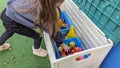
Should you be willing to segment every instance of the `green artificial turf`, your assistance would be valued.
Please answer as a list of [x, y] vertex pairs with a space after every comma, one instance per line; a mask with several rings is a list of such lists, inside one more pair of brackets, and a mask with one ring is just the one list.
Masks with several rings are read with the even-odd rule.
[[[11, 50], [8, 50], [0, 52], [0, 68], [50, 68], [49, 56], [48, 58], [48, 56], [44, 58], [38, 57], [39, 56], [34, 56], [32, 52], [33, 39], [23, 36], [16, 34], [14, 34], [11, 38], [6, 41], [7, 42], [8, 42], [12, 45]], [[0, 14], [1, 12], [5, 7], [6, 5], [6, 1], [8, 0], [0, 0]], [[0, 21], [0, 36], [5, 30], [3, 26], [1, 19]], [[43, 40], [42, 44], [45, 49], [45, 45]]]

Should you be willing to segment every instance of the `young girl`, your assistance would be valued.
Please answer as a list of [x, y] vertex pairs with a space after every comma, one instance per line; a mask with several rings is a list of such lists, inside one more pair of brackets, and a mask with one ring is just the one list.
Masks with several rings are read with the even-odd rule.
[[17, 33], [34, 39], [34, 46], [32, 47], [33, 53], [33, 54], [38, 56], [45, 57], [47, 55], [47, 51], [46, 50], [41, 48], [40, 46], [41, 42], [41, 38], [40, 33], [35, 32], [34, 29], [36, 27], [40, 27], [42, 32], [46, 29], [47, 29], [49, 34], [52, 39], [54, 39], [54, 41], [58, 42], [63, 47], [66, 52], [68, 52], [70, 50], [68, 46], [63, 43], [63, 38], [61, 32], [58, 31], [57, 22], [57, 12], [56, 8], [57, 8], [62, 4], [64, 0], [8, 0], [7, 6], [6, 9], [5, 8], [1, 14], [1, 19], [3, 22], [3, 24], [6, 30], [1, 36], [0, 39], [0, 51], [6, 50], [6, 49], [10, 48], [10, 44], [9, 43], [5, 43], [5, 41], [9, 38], [15, 33]]

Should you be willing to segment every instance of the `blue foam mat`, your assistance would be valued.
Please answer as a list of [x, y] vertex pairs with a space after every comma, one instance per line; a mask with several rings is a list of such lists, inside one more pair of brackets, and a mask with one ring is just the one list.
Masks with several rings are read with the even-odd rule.
[[113, 47], [105, 59], [101, 65], [101, 67], [99, 68], [120, 68], [120, 41], [117, 45], [113, 46]]

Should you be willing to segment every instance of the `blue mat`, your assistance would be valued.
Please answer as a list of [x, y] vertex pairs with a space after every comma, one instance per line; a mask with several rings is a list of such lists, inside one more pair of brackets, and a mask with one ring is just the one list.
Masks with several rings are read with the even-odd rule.
[[110, 52], [105, 59], [101, 65], [101, 67], [99, 68], [120, 68], [120, 41], [115, 47], [114, 45]]

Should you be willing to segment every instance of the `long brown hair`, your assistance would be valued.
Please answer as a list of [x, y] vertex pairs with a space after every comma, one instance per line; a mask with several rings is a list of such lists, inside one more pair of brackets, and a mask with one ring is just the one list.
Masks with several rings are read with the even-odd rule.
[[34, 17], [34, 22], [35, 26], [36, 24], [40, 25], [41, 30], [43, 33], [44, 28], [47, 27], [48, 27], [49, 33], [51, 37], [53, 33], [54, 35], [55, 36], [58, 30], [57, 23], [57, 13], [55, 5], [55, 3], [62, 2], [65, 0], [27, 0], [31, 2], [34, 1], [32, 6], [30, 6], [32, 7], [22, 11], [20, 12], [34, 12], [35, 16]]
[[[55, 1], [53, 0], [36, 0], [36, 3], [34, 4], [35, 6], [33, 7], [36, 7], [35, 12], [35, 16], [36, 14], [35, 18], [35, 22], [33, 23], [37, 24], [39, 22], [42, 32], [47, 25], [49, 32], [49, 33], [51, 37], [54, 31], [55, 36], [58, 30], [57, 23], [57, 16], [56, 18], [57, 14], [55, 5]], [[41, 4], [38, 4], [39, 3]], [[38, 7], [39, 6], [41, 7]]]

